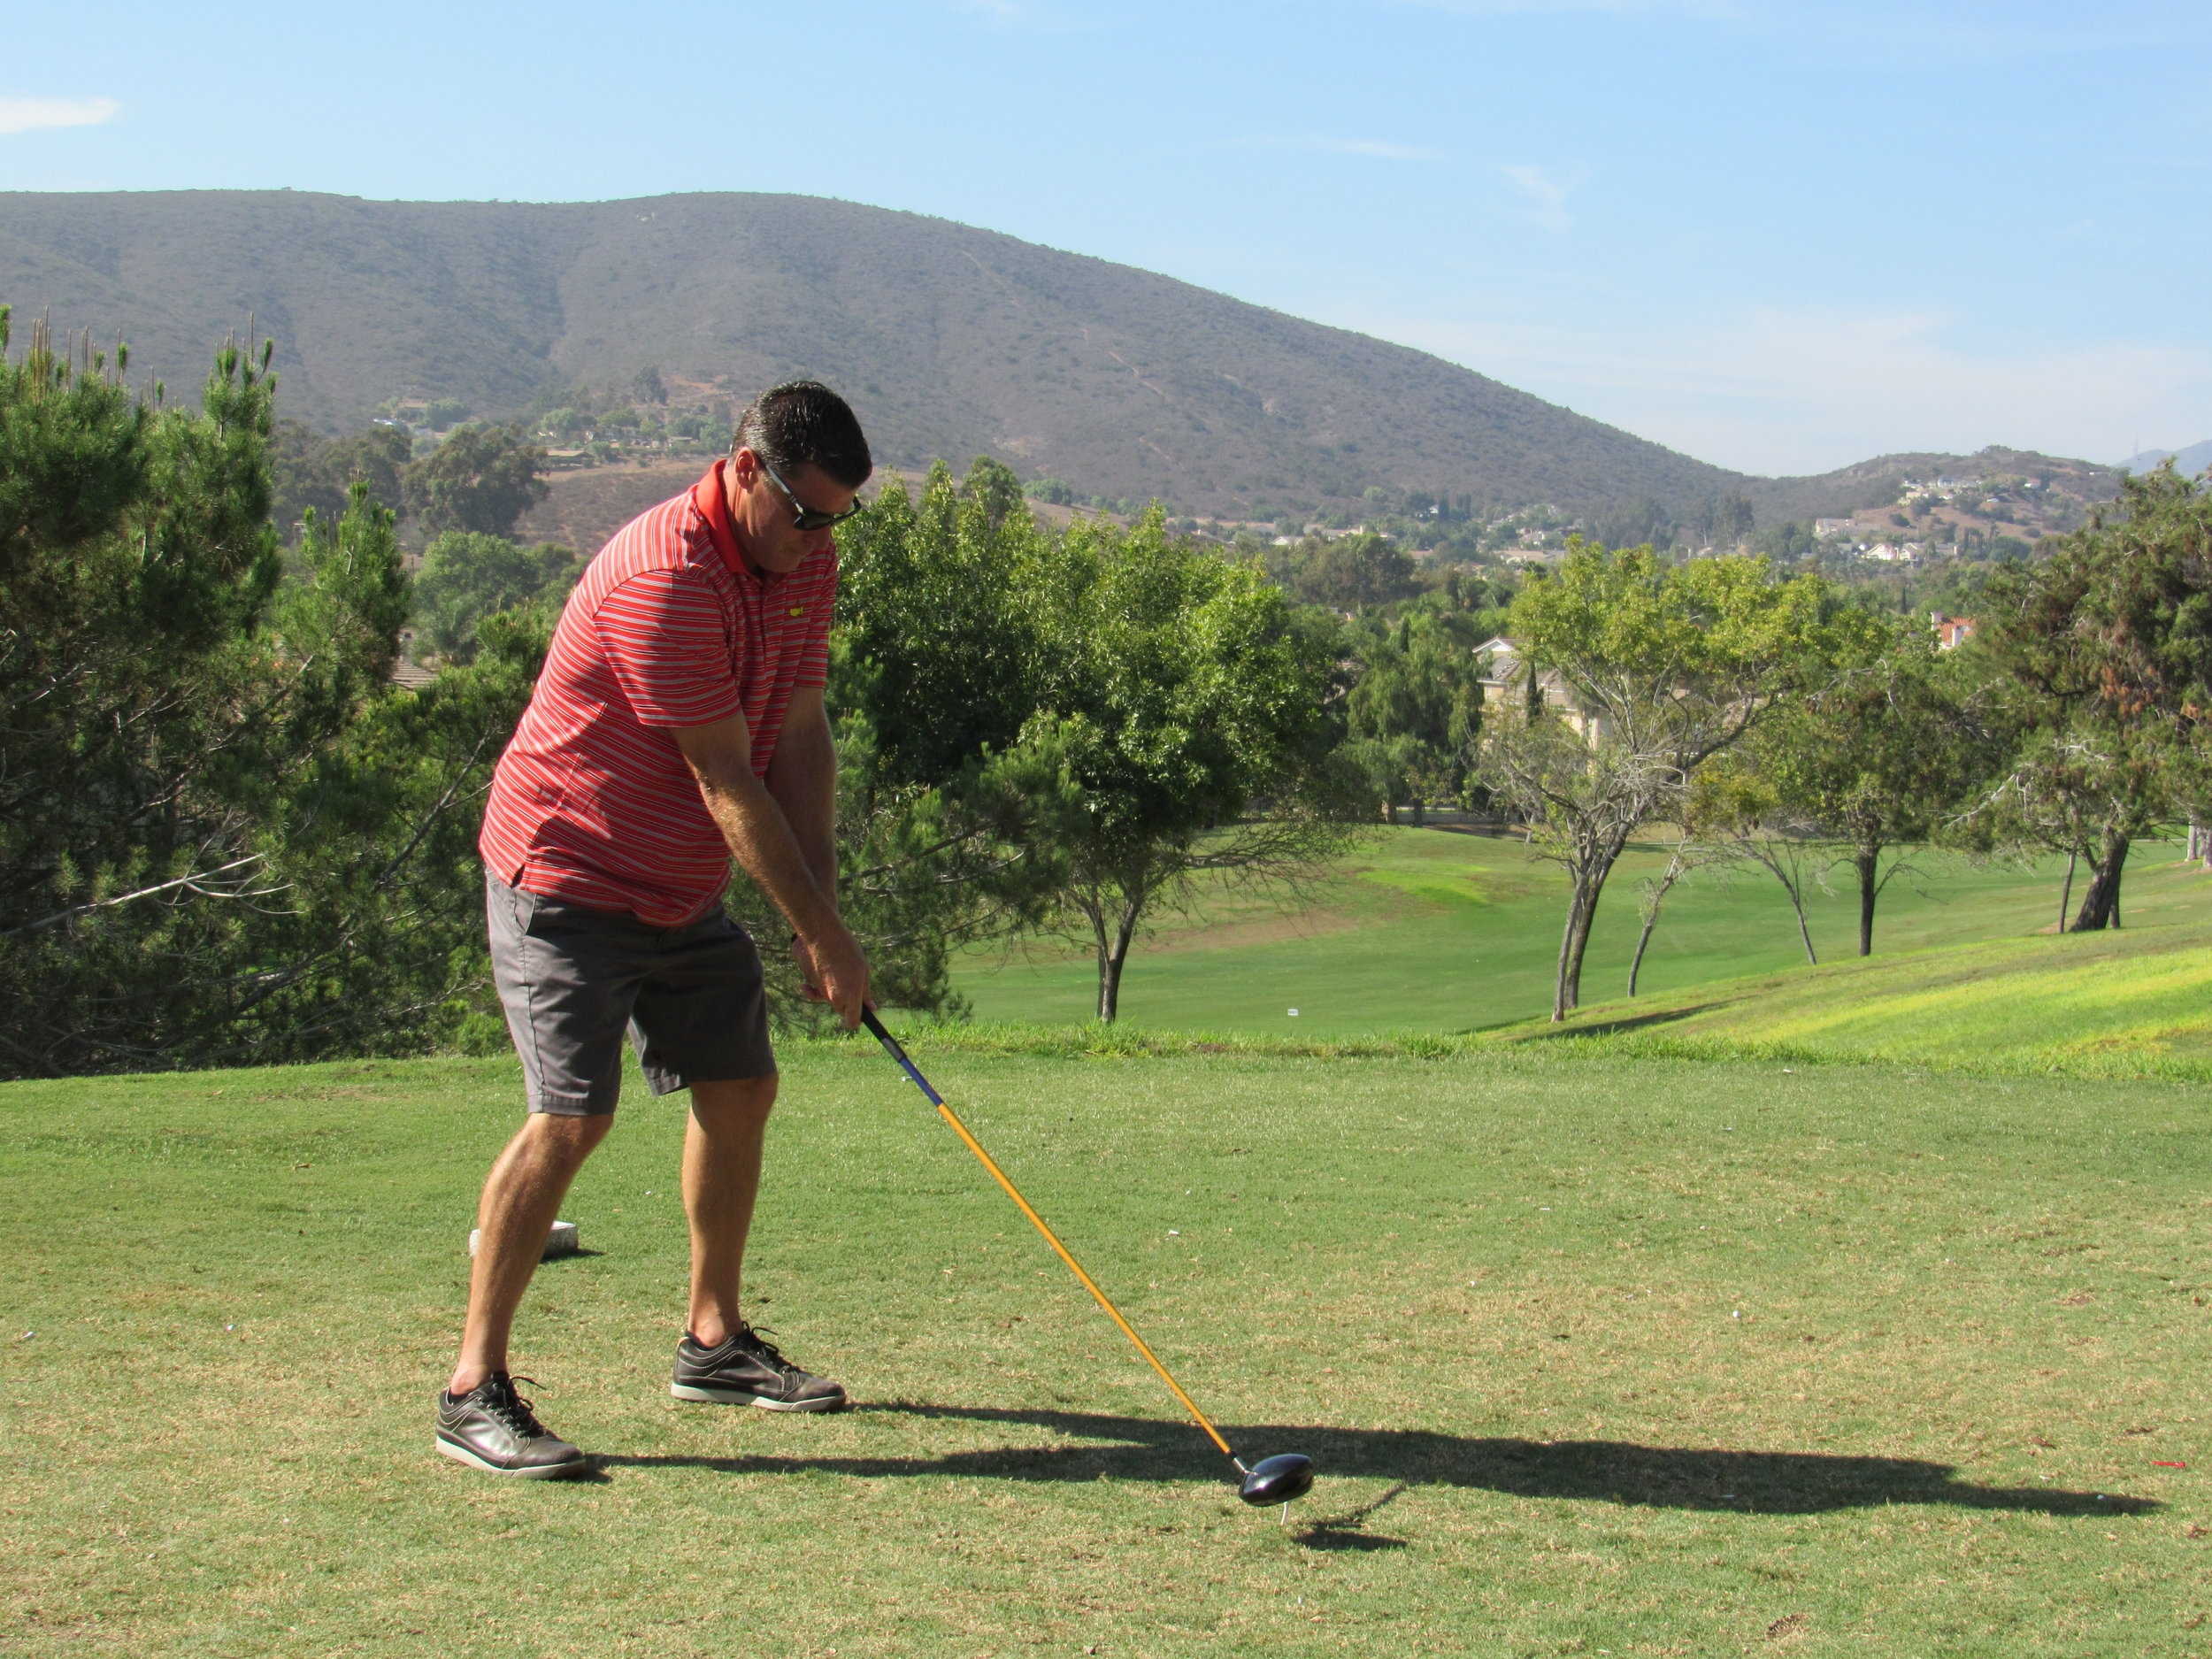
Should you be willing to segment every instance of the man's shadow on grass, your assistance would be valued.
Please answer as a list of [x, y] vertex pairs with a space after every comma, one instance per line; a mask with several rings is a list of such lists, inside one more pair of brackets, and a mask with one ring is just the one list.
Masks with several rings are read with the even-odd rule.
[[[2162, 1507], [2151, 1500], [2044, 1486], [1994, 1487], [1959, 1479], [1952, 1465], [1915, 1459], [1832, 1454], [1676, 1448], [1615, 1441], [1459, 1437], [1425, 1430], [1365, 1430], [1271, 1424], [1226, 1430], [1249, 1459], [1292, 1450], [1310, 1455], [1321, 1476], [1380, 1478], [1411, 1486], [1444, 1485], [1532, 1497], [1575, 1499], [1639, 1507], [1764, 1514], [1807, 1514], [1890, 1504], [1928, 1504], [2063, 1516], [2150, 1513]], [[1040, 1428], [1047, 1438], [1019, 1445], [916, 1456], [693, 1455], [605, 1455], [595, 1460], [604, 1467], [683, 1467], [740, 1473], [818, 1471], [869, 1479], [931, 1476], [1039, 1481], [1225, 1481], [1228, 1465], [1187, 1423], [1102, 1414], [897, 1402], [859, 1409], [870, 1413]], [[1387, 1548], [1391, 1540], [1354, 1541], [1363, 1535], [1340, 1533], [1336, 1542], [1308, 1537], [1316, 1547]]]

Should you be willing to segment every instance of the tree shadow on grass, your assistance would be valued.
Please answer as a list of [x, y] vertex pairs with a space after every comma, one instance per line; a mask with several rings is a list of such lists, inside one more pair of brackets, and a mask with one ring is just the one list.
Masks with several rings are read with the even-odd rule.
[[1617, 1034], [1683, 1020], [1724, 1004], [1716, 1001], [1670, 1010], [1582, 1025], [1564, 1025], [1558, 1029], [1532, 1033], [1525, 1041], [1537, 1041]]
[[[1321, 1476], [1381, 1478], [1409, 1486], [1443, 1485], [1525, 1496], [1613, 1502], [1625, 1506], [1765, 1514], [1809, 1514], [1892, 1504], [1926, 1504], [2065, 1516], [2149, 1513], [2162, 1506], [2132, 1496], [2041, 1487], [1997, 1487], [1961, 1481], [1952, 1465], [1915, 1459], [1832, 1454], [1666, 1448], [1612, 1441], [1460, 1437], [1424, 1430], [1362, 1430], [1309, 1425], [1270, 1425], [1224, 1429], [1249, 1459], [1294, 1449], [1313, 1457]], [[1226, 1464], [1187, 1423], [1100, 1414], [900, 1402], [861, 1408], [864, 1412], [1021, 1426], [1047, 1433], [1027, 1443], [921, 1456], [691, 1455], [605, 1455], [602, 1466], [700, 1468], [731, 1473], [825, 1471], [870, 1479], [932, 1476], [1036, 1481], [1140, 1480], [1226, 1480]], [[1371, 1510], [1310, 1529], [1314, 1534], [1358, 1522]], [[1337, 1546], [1309, 1536], [1315, 1548], [1368, 1548], [1346, 1536]]]

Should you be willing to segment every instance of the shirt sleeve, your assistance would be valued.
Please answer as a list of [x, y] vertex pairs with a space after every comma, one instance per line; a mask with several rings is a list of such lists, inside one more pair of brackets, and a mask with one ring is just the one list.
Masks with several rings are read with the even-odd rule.
[[682, 568], [640, 572], [606, 594], [597, 609], [594, 626], [606, 661], [640, 722], [651, 727], [684, 728], [710, 725], [742, 711], [722, 604], [704, 577]]
[[828, 645], [840, 578], [838, 559], [833, 553], [819, 580], [816, 598], [808, 605], [807, 629], [800, 656], [795, 687], [801, 688], [824, 688], [827, 679]]

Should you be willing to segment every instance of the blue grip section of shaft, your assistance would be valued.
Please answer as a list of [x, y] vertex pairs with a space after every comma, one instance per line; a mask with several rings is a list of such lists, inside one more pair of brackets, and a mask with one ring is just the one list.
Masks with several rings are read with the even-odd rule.
[[892, 1058], [933, 1105], [942, 1107], [942, 1099], [908, 1056], [902, 1048], [881, 1024], [872, 1010], [865, 1010], [863, 1016], [864, 1024]]

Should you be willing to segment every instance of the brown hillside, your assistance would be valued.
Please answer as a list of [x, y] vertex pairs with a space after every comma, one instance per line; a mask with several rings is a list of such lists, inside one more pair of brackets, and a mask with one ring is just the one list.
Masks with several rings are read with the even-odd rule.
[[275, 338], [287, 412], [336, 431], [396, 396], [450, 396], [488, 416], [518, 408], [547, 382], [625, 380], [644, 365], [741, 396], [776, 379], [812, 373], [849, 391], [887, 463], [909, 469], [992, 452], [1030, 476], [1057, 475], [1086, 495], [1164, 499], [1199, 512], [1352, 502], [1370, 485], [1578, 507], [1627, 497], [1689, 504], [1741, 480], [1425, 354], [1272, 312], [1156, 275], [920, 216], [801, 196], [703, 195], [582, 204], [379, 203], [289, 191], [97, 194], [0, 194], [0, 303], [133, 344], [134, 374], [160, 375], [176, 394], [197, 385], [214, 342], [249, 323]]
[[[1699, 462], [1421, 352], [1295, 319], [1160, 276], [939, 219], [799, 196], [705, 194], [594, 204], [390, 203], [284, 190], [81, 194], [0, 193], [0, 304], [132, 346], [133, 380], [165, 379], [172, 396], [192, 395], [219, 341], [250, 326], [275, 339], [284, 413], [335, 433], [396, 398], [452, 397], [494, 419], [563, 385], [621, 383], [649, 364], [695, 395], [744, 396], [793, 374], [819, 374], [852, 396], [885, 463], [909, 471], [993, 453], [1033, 477], [1063, 478], [1082, 496], [1165, 500], [1183, 511], [1240, 519], [1358, 509], [1368, 487], [1462, 496], [1502, 510], [1546, 501], [1576, 513], [1640, 502], [1684, 516], [1716, 495], [1744, 491], [1765, 524], [1870, 506], [1904, 472], [1975, 468], [1983, 457], [1891, 456], [1812, 479], [1756, 480]], [[585, 541], [634, 488], [624, 477], [559, 487]]]

